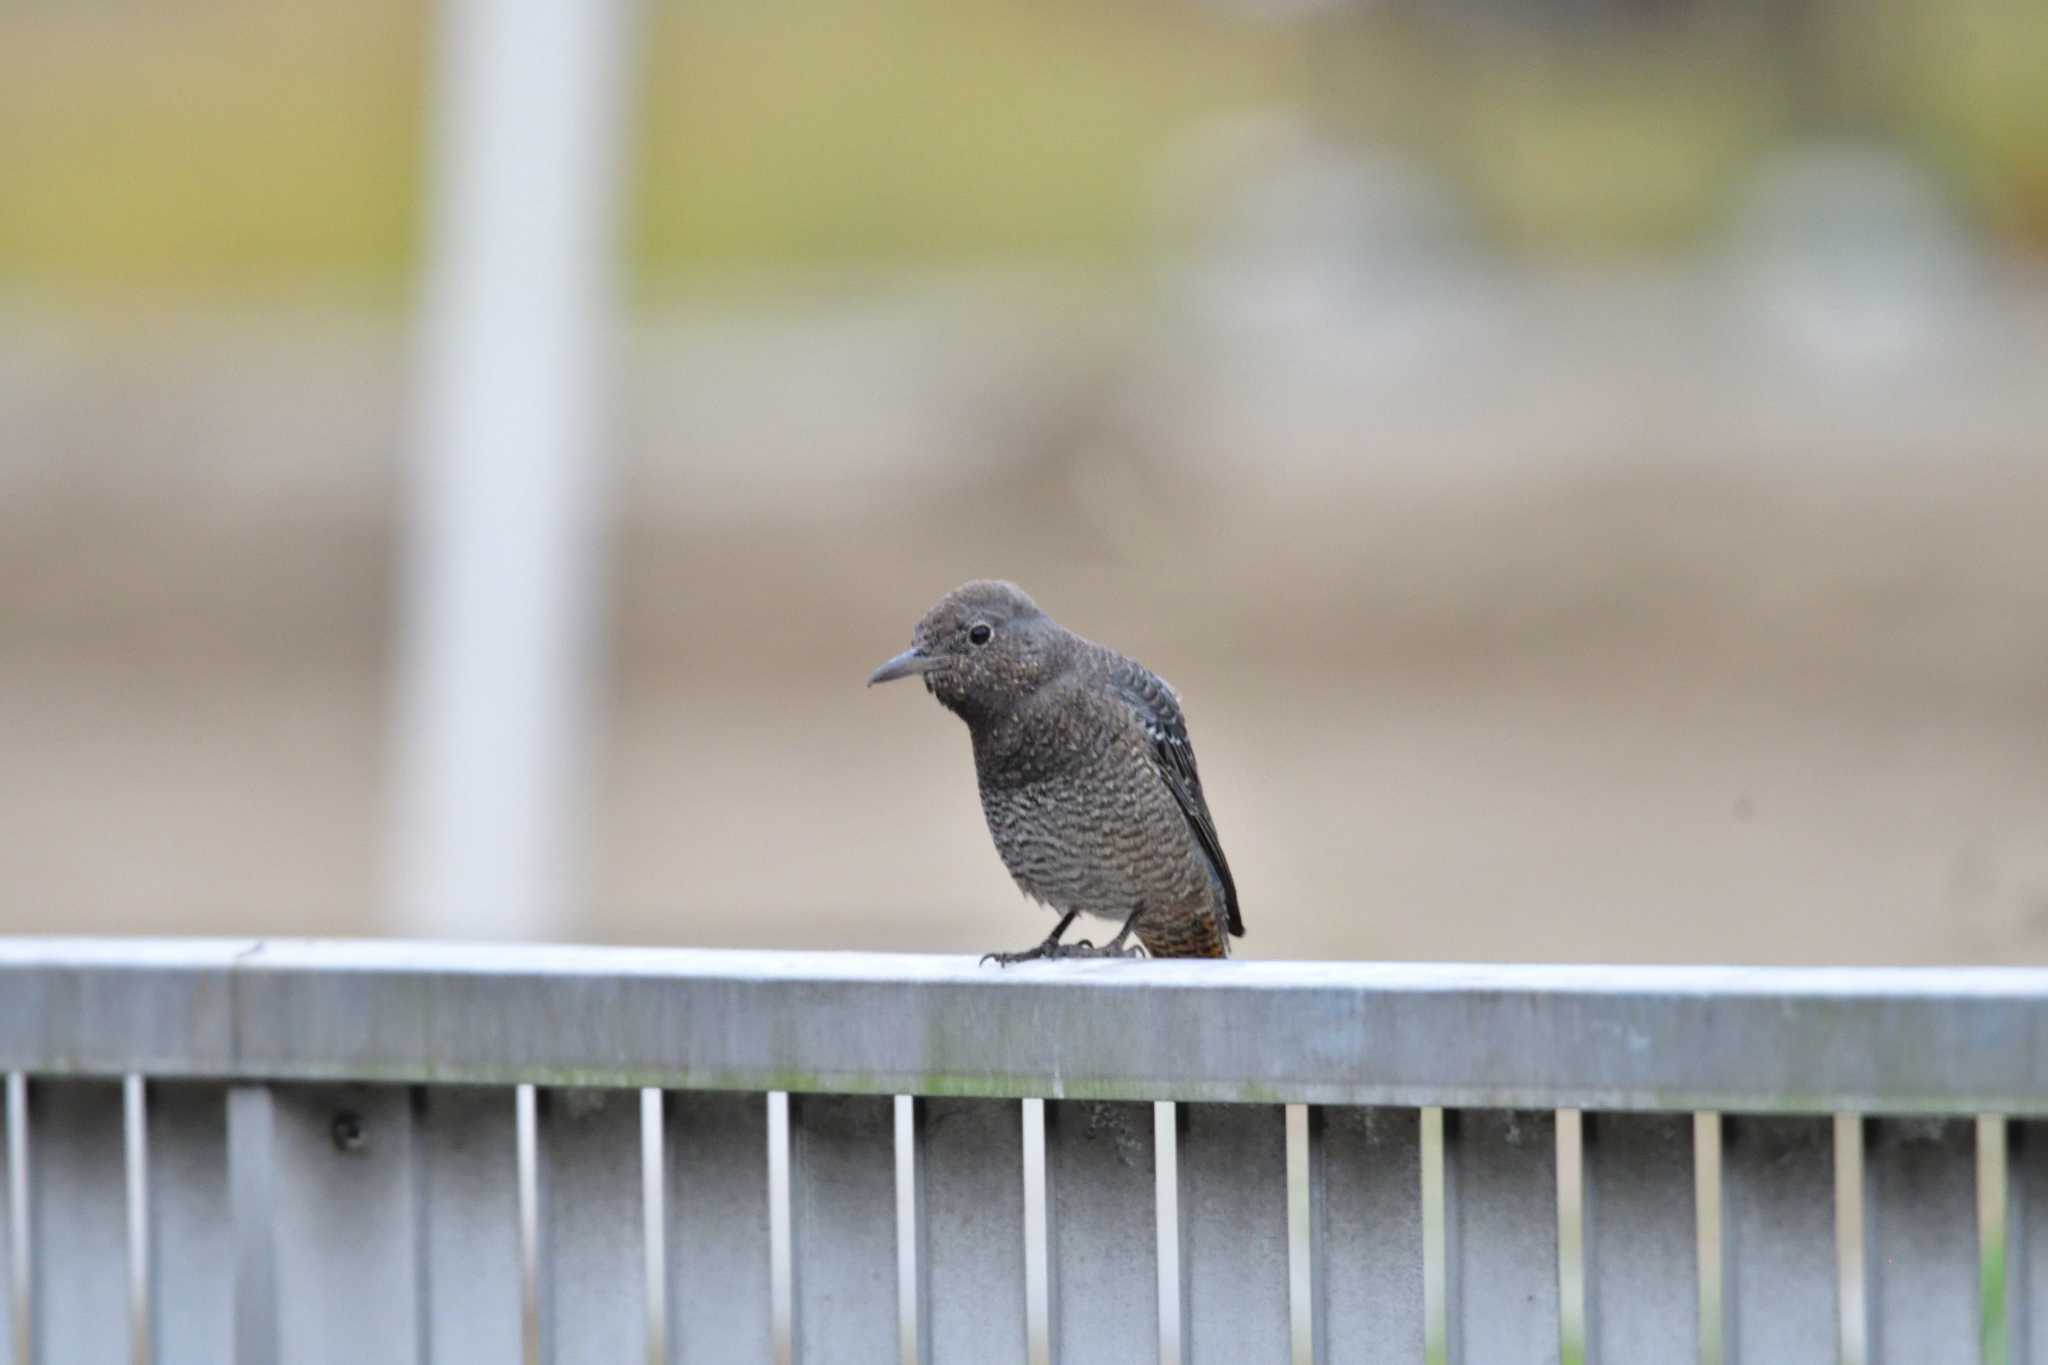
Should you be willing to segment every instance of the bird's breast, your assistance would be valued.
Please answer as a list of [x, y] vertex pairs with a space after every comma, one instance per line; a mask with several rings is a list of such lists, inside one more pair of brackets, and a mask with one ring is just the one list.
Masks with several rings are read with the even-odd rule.
[[1177, 904], [1206, 890], [1206, 875], [1181, 815], [1167, 791], [1150, 772], [1114, 763], [1058, 771], [1035, 781], [983, 781], [981, 799], [990, 835], [1007, 869], [1025, 893], [1055, 906], [1119, 918], [1138, 906]]

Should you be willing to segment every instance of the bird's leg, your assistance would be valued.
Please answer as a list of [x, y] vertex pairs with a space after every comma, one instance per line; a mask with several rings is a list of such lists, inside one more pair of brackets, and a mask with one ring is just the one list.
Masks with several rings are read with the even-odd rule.
[[1137, 957], [1142, 955], [1144, 950], [1138, 945], [1125, 946], [1127, 940], [1132, 933], [1137, 921], [1144, 912], [1144, 907], [1140, 907], [1132, 911], [1114, 938], [1100, 951], [1102, 956], [1117, 957]]
[[1033, 948], [1013, 953], [994, 953], [983, 956], [982, 963], [993, 961], [1001, 965], [1044, 959], [1071, 958], [1120, 958], [1141, 956], [1143, 950], [1135, 945], [1125, 947], [1126, 941], [1143, 911], [1142, 907], [1133, 911], [1113, 940], [1099, 948], [1086, 940], [1073, 943], [1061, 943], [1059, 939], [1079, 912], [1068, 912], [1044, 942]]
[[1060, 942], [1061, 937], [1080, 913], [1077, 909], [1065, 913], [1044, 941], [1032, 948], [1016, 952], [1001, 952], [985, 954], [981, 960], [982, 965], [994, 960], [999, 966], [1073, 954], [1081, 945], [1067, 945]]

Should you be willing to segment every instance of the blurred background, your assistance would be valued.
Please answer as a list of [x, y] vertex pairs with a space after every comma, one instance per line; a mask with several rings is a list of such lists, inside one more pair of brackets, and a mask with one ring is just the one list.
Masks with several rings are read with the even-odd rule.
[[1035, 941], [1047, 920], [1013, 891], [982, 829], [963, 728], [913, 688], [861, 688], [937, 595], [970, 576], [1016, 578], [1065, 624], [1141, 658], [1181, 689], [1247, 913], [1247, 956], [1765, 962], [2048, 962], [2048, 9], [2034, 0], [1538, 0], [747, 0], [611, 5], [498, 45], [481, 4], [12, 1], [0, 27], [0, 933], [455, 934], [657, 943], [982, 951]]

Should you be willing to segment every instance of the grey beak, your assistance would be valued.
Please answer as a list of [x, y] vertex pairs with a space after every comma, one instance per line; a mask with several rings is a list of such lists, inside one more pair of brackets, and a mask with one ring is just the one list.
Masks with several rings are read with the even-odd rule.
[[943, 659], [922, 653], [914, 648], [894, 657], [875, 670], [868, 680], [868, 686], [895, 680], [909, 676], [927, 673], [942, 665]]

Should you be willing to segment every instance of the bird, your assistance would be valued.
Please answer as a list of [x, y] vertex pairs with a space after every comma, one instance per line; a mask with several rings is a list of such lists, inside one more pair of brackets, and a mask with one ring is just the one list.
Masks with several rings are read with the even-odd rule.
[[[1237, 889], [1209, 810], [1178, 695], [1170, 685], [1137, 662], [1063, 628], [1012, 582], [975, 579], [946, 594], [916, 623], [910, 647], [873, 671], [868, 686], [913, 676], [969, 730], [983, 814], [1000, 858], [1022, 892], [1060, 915], [1050, 934], [1033, 948], [985, 956], [1002, 966], [1041, 959], [1139, 956], [1133, 937], [1150, 957], [1227, 958], [1230, 938], [1244, 935]], [[1062, 935], [1084, 913], [1121, 925], [1109, 943], [1062, 942]]]

